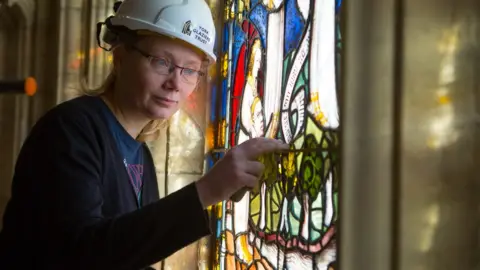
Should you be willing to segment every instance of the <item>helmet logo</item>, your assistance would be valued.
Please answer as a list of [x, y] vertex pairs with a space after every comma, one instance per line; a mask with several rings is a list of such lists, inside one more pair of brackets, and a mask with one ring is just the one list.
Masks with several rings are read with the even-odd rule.
[[190, 36], [192, 32], [191, 29], [191, 21], [189, 20], [185, 22], [183, 26], [182, 33], [187, 35]]
[[204, 44], [207, 44], [211, 42], [210, 32], [205, 27], [198, 25], [192, 24], [191, 20], [189, 20], [184, 23], [182, 30], [182, 33], [189, 36], [193, 36], [195, 40]]

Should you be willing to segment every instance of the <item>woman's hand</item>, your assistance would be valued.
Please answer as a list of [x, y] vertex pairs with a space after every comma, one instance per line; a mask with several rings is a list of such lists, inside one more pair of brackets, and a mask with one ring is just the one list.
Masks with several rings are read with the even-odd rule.
[[204, 208], [229, 198], [236, 192], [244, 188], [253, 188], [257, 183], [262, 174], [264, 167], [262, 163], [258, 161], [258, 157], [264, 154], [289, 149], [288, 145], [280, 141], [261, 137], [250, 139], [228, 151], [222, 159], [215, 164], [213, 168], [196, 183], [200, 200]]

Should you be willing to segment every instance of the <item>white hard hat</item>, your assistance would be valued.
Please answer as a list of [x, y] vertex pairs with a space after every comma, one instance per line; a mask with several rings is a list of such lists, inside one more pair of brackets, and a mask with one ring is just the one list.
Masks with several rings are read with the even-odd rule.
[[211, 63], [216, 62], [216, 57], [214, 52], [215, 38], [215, 27], [211, 12], [205, 0], [125, 0], [120, 5], [114, 16], [110, 18], [110, 23], [112, 27], [123, 26], [133, 31], [142, 30], [146, 30], [163, 35], [182, 40], [199, 49], [207, 55]]

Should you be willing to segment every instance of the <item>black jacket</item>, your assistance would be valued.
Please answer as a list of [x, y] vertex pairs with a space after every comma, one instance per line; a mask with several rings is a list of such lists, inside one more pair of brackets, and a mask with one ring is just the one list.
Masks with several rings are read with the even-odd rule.
[[12, 197], [7, 206], [3, 221], [3, 229], [0, 233], [0, 269], [126, 269], [130, 270], [143, 268], [165, 258], [181, 248], [210, 233], [207, 213], [202, 208], [195, 185], [190, 185], [160, 200], [153, 161], [150, 153], [145, 145], [144, 163], [143, 206], [139, 209], [122, 159], [99, 106], [104, 106], [98, 98], [85, 96], [62, 103], [47, 113], [34, 127], [24, 144], [16, 164], [12, 186]]

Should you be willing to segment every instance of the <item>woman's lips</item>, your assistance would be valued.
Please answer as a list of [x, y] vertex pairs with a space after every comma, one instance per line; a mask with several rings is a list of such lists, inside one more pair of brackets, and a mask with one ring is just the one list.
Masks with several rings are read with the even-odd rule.
[[155, 102], [163, 105], [171, 106], [177, 103], [177, 101], [167, 98], [161, 97], [154, 97]]

